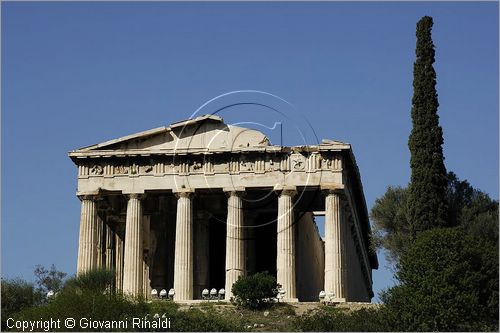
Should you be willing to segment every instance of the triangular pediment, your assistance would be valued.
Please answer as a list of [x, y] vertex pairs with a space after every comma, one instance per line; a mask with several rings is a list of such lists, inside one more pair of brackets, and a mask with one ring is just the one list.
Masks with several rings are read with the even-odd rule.
[[152, 150], [166, 150], [173, 151], [177, 150], [204, 151], [230, 150], [235, 148], [252, 147], [263, 147], [269, 145], [269, 141], [265, 135], [261, 132], [256, 130], [235, 126], [225, 124], [220, 117], [209, 115], [174, 123], [167, 127], [161, 127], [129, 135], [90, 146], [78, 149], [77, 152], [111, 151]]

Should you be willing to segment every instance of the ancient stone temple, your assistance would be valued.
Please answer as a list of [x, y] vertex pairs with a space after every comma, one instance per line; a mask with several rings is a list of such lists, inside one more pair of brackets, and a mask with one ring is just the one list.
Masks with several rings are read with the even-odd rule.
[[[149, 296], [152, 289], [174, 289], [176, 301], [201, 299], [202, 289], [225, 288], [227, 298], [231, 298], [231, 286], [240, 276], [265, 271], [276, 276], [287, 301], [317, 301], [320, 290], [335, 296], [336, 301], [370, 301], [372, 295], [372, 270], [378, 267], [376, 254], [370, 250], [370, 226], [360, 176], [350, 144], [325, 139], [318, 145], [287, 147], [272, 145], [263, 133], [255, 130], [224, 124], [222, 117], [207, 115], [71, 151], [69, 155], [78, 168], [78, 197], [81, 201], [81, 214], [77, 273], [101, 267], [113, 268], [117, 273], [116, 286], [128, 294]], [[324, 237], [320, 236], [315, 220], [324, 215]]]

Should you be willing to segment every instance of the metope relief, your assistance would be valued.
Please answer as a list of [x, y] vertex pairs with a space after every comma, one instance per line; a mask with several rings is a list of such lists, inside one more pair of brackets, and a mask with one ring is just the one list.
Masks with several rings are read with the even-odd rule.
[[230, 168], [230, 163], [226, 160], [217, 160], [212, 163], [212, 169], [214, 173], [225, 173], [229, 172]]
[[103, 167], [100, 165], [93, 165], [90, 169], [90, 175], [102, 175], [103, 173]]
[[301, 154], [292, 154], [290, 157], [292, 171], [304, 171], [306, 168], [306, 157]]
[[243, 155], [240, 159], [240, 167], [239, 171], [245, 172], [253, 172], [254, 170], [254, 162], [249, 159], [248, 157], [244, 156]]
[[192, 161], [194, 162], [190, 163], [189, 170], [191, 172], [202, 172], [203, 170], [203, 163], [200, 161]]
[[118, 175], [122, 175], [130, 173], [129, 172], [129, 167], [125, 165], [119, 164], [121, 165], [115, 165], [114, 170], [114, 174]]
[[139, 173], [142, 174], [147, 174], [152, 173], [153, 169], [153, 166], [148, 164], [144, 165], [140, 165], [139, 168]]

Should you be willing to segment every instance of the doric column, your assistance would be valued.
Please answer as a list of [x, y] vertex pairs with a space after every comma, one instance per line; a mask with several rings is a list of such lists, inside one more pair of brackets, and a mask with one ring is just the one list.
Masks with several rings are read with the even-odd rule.
[[151, 290], [150, 269], [151, 246], [150, 245], [151, 240], [150, 239], [150, 215], [144, 215], [143, 218], [143, 263], [144, 267], [143, 272], [143, 291], [144, 297], [149, 298]]
[[123, 291], [123, 279], [124, 257], [124, 248], [123, 237], [117, 230], [115, 234], [115, 261], [116, 283], [116, 289], [122, 291]]
[[277, 239], [277, 283], [281, 285], [285, 292], [284, 298], [289, 301], [297, 301], [296, 290], [296, 281], [295, 250], [295, 231], [294, 216], [293, 199], [297, 192], [294, 187], [282, 189], [279, 194], [278, 203]]
[[335, 299], [339, 302], [346, 302], [346, 290], [345, 271], [346, 259], [345, 230], [344, 232], [345, 225], [344, 216], [339, 193], [337, 190], [326, 190], [325, 205], [325, 293], [333, 292]]
[[226, 250], [226, 265], [225, 290], [226, 292], [225, 297], [228, 301], [232, 296], [231, 290], [233, 285], [239, 277], [245, 275], [245, 254], [244, 250], [245, 246], [244, 239], [244, 221], [242, 205], [242, 196], [244, 192], [243, 191], [232, 191], [228, 191], [227, 216]]
[[127, 210], [125, 230], [125, 244], [123, 278], [123, 293], [134, 296], [138, 296], [142, 294], [143, 271], [143, 240], [142, 211], [141, 194], [130, 194], [127, 206]]
[[192, 192], [178, 192], [176, 194], [178, 199], [177, 202], [176, 229], [174, 267], [174, 280], [175, 300], [189, 300], [193, 299], [193, 224]]
[[114, 255], [114, 240], [115, 234], [113, 229], [110, 225], [109, 219], [107, 224], [106, 222], [105, 228], [106, 238], [106, 250], [105, 254], [106, 260], [105, 265], [106, 269], [110, 270], [113, 269]]
[[97, 215], [97, 206], [94, 196], [85, 195], [79, 197], [81, 200], [81, 217], [80, 221], [79, 244], [77, 270], [77, 274], [86, 272], [96, 268], [97, 262], [97, 249], [96, 228], [98, 216]]

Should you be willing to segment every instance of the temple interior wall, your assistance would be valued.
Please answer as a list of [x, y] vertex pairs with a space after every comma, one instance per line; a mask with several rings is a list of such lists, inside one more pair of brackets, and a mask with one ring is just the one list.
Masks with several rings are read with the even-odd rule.
[[325, 260], [324, 243], [320, 236], [314, 220], [313, 213], [307, 212], [302, 214], [296, 224], [296, 264], [297, 294], [299, 301], [317, 301], [319, 292], [324, 289], [324, 258]]
[[346, 279], [347, 293], [347, 300], [353, 302], [370, 302], [370, 297], [367, 288], [365, 288], [365, 281], [362, 272], [362, 268], [358, 253], [357, 252], [353, 236], [354, 231], [352, 226], [350, 224], [345, 235], [347, 260], [347, 275]]

